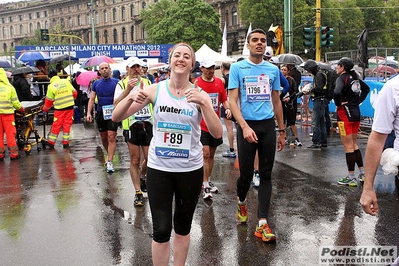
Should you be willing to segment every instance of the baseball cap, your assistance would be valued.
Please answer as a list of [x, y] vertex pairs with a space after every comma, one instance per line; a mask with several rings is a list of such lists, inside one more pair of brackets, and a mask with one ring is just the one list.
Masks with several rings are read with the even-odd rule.
[[267, 46], [264, 54], [265, 57], [269, 58], [273, 57], [273, 51], [271, 47], [269, 46]]
[[143, 65], [143, 61], [136, 57], [131, 57], [127, 59], [127, 67], [133, 67], [131, 66], [137, 65], [141, 66]]
[[270, 63], [275, 64], [279, 64], [279, 59], [276, 57], [271, 57], [269, 61]]
[[216, 66], [216, 64], [214, 60], [210, 59], [205, 59], [200, 62], [200, 67], [211, 68], [209, 67]]

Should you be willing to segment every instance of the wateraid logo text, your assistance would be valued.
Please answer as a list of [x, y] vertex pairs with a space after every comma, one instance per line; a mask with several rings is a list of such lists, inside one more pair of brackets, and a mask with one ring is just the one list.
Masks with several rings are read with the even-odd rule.
[[194, 111], [195, 110], [191, 110], [182, 108], [176, 108], [172, 106], [159, 106], [157, 112], [164, 112], [171, 113], [180, 114], [193, 117]]

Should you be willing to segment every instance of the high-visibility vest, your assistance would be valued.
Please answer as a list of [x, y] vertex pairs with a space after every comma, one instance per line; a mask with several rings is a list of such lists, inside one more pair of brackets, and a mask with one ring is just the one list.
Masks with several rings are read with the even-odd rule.
[[[122, 121], [122, 126], [123, 130], [129, 130], [130, 126], [131, 125], [135, 122], [134, 115], [131, 116], [127, 118]], [[127, 76], [126, 78], [118, 82], [118, 83], [122, 89], [123, 90], [125, 90], [127, 88], [127, 84], [129, 80], [129, 79]], [[145, 86], [151, 85], [151, 83], [147, 78], [141, 77], [141, 81], [143, 81]], [[151, 115], [151, 122], [152, 124], [153, 108], [152, 104], [149, 104], [150, 111]], [[137, 86], [139, 85], [138, 83]]]
[[19, 110], [23, 108], [19, 100], [15, 89], [9, 82], [5, 72], [1, 67], [0, 69], [0, 114], [13, 114], [15, 110]]
[[73, 95], [74, 91], [74, 87], [72, 85], [68, 80], [64, 79], [60, 79], [60, 77], [56, 76], [55, 76], [50, 79], [50, 84], [47, 91], [46, 98], [50, 100], [50, 101], [54, 101], [54, 109], [58, 110], [59, 109], [64, 109], [69, 107], [74, 106], [74, 99]]

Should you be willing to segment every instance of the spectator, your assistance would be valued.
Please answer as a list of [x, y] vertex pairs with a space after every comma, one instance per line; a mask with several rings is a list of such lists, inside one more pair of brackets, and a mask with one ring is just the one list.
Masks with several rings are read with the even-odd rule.
[[13, 80], [12, 84], [16, 90], [18, 97], [19, 101], [31, 101], [32, 99], [31, 91], [30, 87], [31, 87], [27, 80], [27, 74], [17, 74], [19, 75], [15, 75]]

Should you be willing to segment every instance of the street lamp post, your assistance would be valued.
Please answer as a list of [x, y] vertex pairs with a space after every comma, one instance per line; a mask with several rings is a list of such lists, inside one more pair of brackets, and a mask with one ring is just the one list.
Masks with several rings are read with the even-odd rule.
[[95, 10], [94, 9], [94, 0], [90, 0], [92, 1], [86, 5], [90, 6], [91, 20], [92, 36], [92, 44], [96, 44], [95, 28], [94, 15]]

